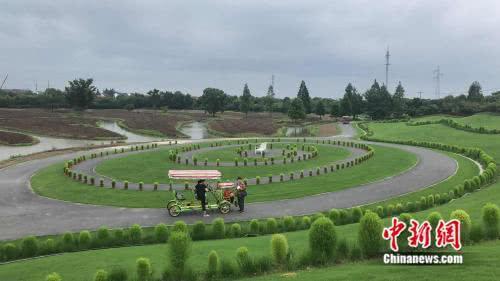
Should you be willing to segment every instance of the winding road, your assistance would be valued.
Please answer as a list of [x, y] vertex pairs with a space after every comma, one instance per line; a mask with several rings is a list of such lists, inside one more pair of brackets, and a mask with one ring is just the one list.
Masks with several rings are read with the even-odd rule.
[[[82, 153], [71, 153], [27, 162], [5, 168], [0, 170], [0, 240], [20, 238], [29, 235], [43, 235], [61, 233], [67, 231], [78, 231], [84, 229], [95, 229], [104, 225], [111, 227], [126, 227], [136, 223], [146, 226], [153, 225], [161, 222], [170, 223], [180, 219], [190, 223], [200, 220], [208, 222], [219, 215], [214, 212], [210, 218], [202, 218], [198, 213], [192, 214], [183, 214], [178, 218], [173, 218], [163, 209], [127, 208], [88, 205], [55, 200], [39, 196], [30, 189], [30, 178], [38, 170], [49, 165], [73, 158]], [[344, 208], [376, 202], [392, 197], [419, 190], [439, 182], [454, 174], [458, 167], [456, 161], [441, 153], [423, 148], [392, 144], [376, 143], [380, 145], [399, 148], [417, 155], [419, 159], [418, 164], [406, 172], [384, 180], [338, 191], [300, 198], [248, 204], [245, 213], [241, 214], [234, 212], [224, 216], [225, 221], [238, 221], [256, 218], [278, 217], [286, 215], [298, 215], [309, 214], [334, 208]], [[337, 137], [351, 137], [355, 134], [351, 125], [342, 125], [342, 135]]]

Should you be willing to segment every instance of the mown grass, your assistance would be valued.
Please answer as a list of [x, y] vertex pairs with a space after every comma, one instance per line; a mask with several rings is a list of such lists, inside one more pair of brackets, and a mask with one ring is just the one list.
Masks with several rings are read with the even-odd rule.
[[465, 117], [452, 116], [448, 115], [435, 115], [420, 117], [415, 120], [422, 121], [436, 121], [442, 119], [452, 119], [456, 122], [465, 125], [469, 125], [474, 128], [483, 127], [487, 129], [500, 129], [500, 116], [499, 114], [484, 112], [486, 113], [480, 113]]
[[[288, 173], [293, 171], [325, 165], [348, 157], [352, 154], [344, 148], [330, 145], [306, 144], [317, 146], [319, 155], [311, 159], [304, 161], [296, 161], [293, 163], [271, 165], [270, 160], [267, 166], [264, 165], [254, 166], [252, 162], [248, 162], [248, 166], [245, 167], [243, 161], [239, 161], [238, 166], [226, 167], [203, 166], [204, 156], [198, 158], [198, 166], [184, 164], [184, 159], [178, 164], [168, 160], [168, 154], [169, 148], [160, 150], [135, 154], [103, 161], [96, 168], [96, 172], [121, 181], [153, 183], [153, 182], [168, 183], [170, 180], [167, 174], [169, 169], [178, 169], [211, 170], [216, 169], [222, 172], [223, 178], [234, 180], [239, 176], [246, 178], [252, 178], [258, 176], [263, 177], [272, 174]], [[223, 147], [219, 150], [202, 153], [210, 153], [209, 161], [213, 163], [219, 158], [223, 161], [232, 162], [237, 154], [235, 151], [236, 147]], [[276, 161], [282, 161], [282, 155], [275, 157]], [[222, 153], [220, 157], [216, 156], [218, 152]], [[283, 144], [277, 144], [280, 148]], [[192, 163], [192, 159], [188, 160]]]
[[[268, 201], [291, 198], [298, 198], [325, 192], [335, 191], [379, 180], [402, 172], [415, 165], [417, 159], [416, 155], [399, 149], [380, 146], [374, 146], [376, 152], [371, 159], [359, 165], [335, 172], [288, 182], [249, 186], [247, 201], [252, 202]], [[32, 179], [31, 184], [34, 191], [42, 196], [69, 201], [91, 204], [130, 207], [163, 208], [168, 200], [172, 197], [172, 193], [167, 191], [144, 191], [97, 188], [77, 182], [63, 175], [61, 168], [63, 164], [55, 164], [39, 171]], [[240, 167], [243, 171], [247, 169]]]
[[[16, 262], [10, 264], [0, 265], [0, 280], [24, 281], [41, 280], [50, 272], [59, 272], [65, 280], [71, 280], [78, 281], [89, 280], [97, 269], [109, 269], [115, 266], [125, 266], [132, 275], [134, 271], [135, 261], [138, 257], [146, 257], [151, 258], [157, 277], [168, 262], [167, 257], [168, 248], [165, 244], [98, 250], [64, 254], [56, 256]], [[500, 273], [500, 269], [496, 269], [497, 257], [500, 253], [500, 241], [486, 242], [472, 246], [468, 246], [463, 249], [465, 265], [457, 266], [443, 266], [436, 270], [438, 266], [382, 266], [380, 259], [331, 267], [323, 269], [316, 269], [300, 272], [296, 280], [330, 280], [321, 278], [331, 273], [338, 280], [343, 280], [352, 276], [360, 280], [389, 280], [408, 279], [408, 272], [414, 272], [425, 280], [433, 280], [437, 271], [441, 272], [439, 276], [446, 278], [456, 278], [455, 272], [467, 269], [469, 275], [472, 279], [465, 278], [461, 280], [492, 280], [492, 274]], [[266, 256], [270, 251], [270, 235], [256, 237], [193, 242], [192, 253], [188, 262], [199, 270], [204, 270], [207, 265], [207, 255], [212, 250], [216, 250], [221, 257], [228, 259], [234, 259], [237, 247], [247, 246], [252, 256]], [[500, 182], [493, 185], [451, 202], [447, 204], [413, 214], [415, 218], [419, 220], [425, 219], [430, 212], [438, 211], [447, 219], [452, 211], [458, 209], [463, 209], [469, 213], [473, 222], [480, 220], [481, 208], [485, 203], [490, 202], [500, 205]], [[307, 231], [285, 233], [291, 248], [297, 254], [307, 249]], [[357, 239], [358, 223], [335, 227], [339, 236], [344, 237], [352, 242]], [[280, 274], [261, 277], [251, 280], [275, 280]], [[390, 219], [383, 219], [384, 223], [388, 225]], [[382, 274], [390, 274], [388, 277]]]

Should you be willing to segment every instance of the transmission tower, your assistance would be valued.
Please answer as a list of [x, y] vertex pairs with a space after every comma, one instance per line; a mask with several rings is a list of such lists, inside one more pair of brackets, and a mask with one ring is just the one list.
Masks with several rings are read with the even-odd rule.
[[0, 86], [0, 91], [2, 89], [5, 84], [6, 81], [8, 77], [8, 74], [6, 74], [5, 78], [3, 80], [2, 84]]
[[436, 95], [437, 99], [440, 99], [440, 94], [441, 96], [440, 89], [440, 79], [443, 75], [443, 74], [440, 70], [440, 66], [437, 66], [437, 69], [433, 71], [434, 75], [433, 79], [434, 78], [436, 82], [436, 87], [435, 92], [436, 90]]
[[386, 52], [385, 59], [386, 57], [385, 69], [385, 83], [387, 90], [389, 87], [388, 83], [389, 67], [390, 63], [389, 62], [390, 56], [389, 49], [388, 47]]
[[420, 94], [419, 95], [419, 98], [422, 99], [422, 93], [424, 92], [420, 91], [416, 93]]

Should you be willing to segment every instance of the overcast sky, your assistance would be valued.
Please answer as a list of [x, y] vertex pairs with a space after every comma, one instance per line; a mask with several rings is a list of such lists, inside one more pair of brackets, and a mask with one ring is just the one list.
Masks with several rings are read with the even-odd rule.
[[400, 80], [411, 98], [419, 91], [423, 91], [423, 97], [434, 97], [433, 71], [439, 64], [443, 73], [441, 88], [443, 93], [465, 91], [472, 81], [478, 80], [485, 90], [500, 88], [500, 1], [460, 0], [440, 1], [436, 0], [422, 1], [332, 1], [294, 0], [272, 1], [268, 0], [200, 1], [189, 0], [147, 1], [74, 1], [62, 0], [46, 1], [0, 0], [0, 76], [9, 75], [5, 88], [34, 88], [37, 80], [39, 89], [45, 89], [49, 80], [52, 87], [63, 88], [68, 80], [80, 77], [93, 77], [98, 88], [114, 88], [120, 91], [133, 91], [144, 92], [153, 88], [164, 90], [179, 90], [199, 96], [205, 87], [218, 87], [230, 94], [241, 94], [244, 83], [248, 83], [253, 95], [263, 96], [274, 73], [277, 97], [296, 96], [300, 80], [305, 80], [312, 96], [337, 98], [342, 95], [347, 82], [351, 82], [363, 92], [375, 79], [385, 82], [385, 52], [388, 45], [391, 53], [389, 84], [391, 91]]

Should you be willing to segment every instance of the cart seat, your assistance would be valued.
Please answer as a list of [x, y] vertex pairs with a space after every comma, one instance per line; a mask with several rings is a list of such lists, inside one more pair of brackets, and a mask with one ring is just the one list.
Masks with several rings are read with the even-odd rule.
[[175, 198], [178, 200], [186, 200], [185, 196], [183, 196], [185, 195], [176, 191], [175, 194]]

